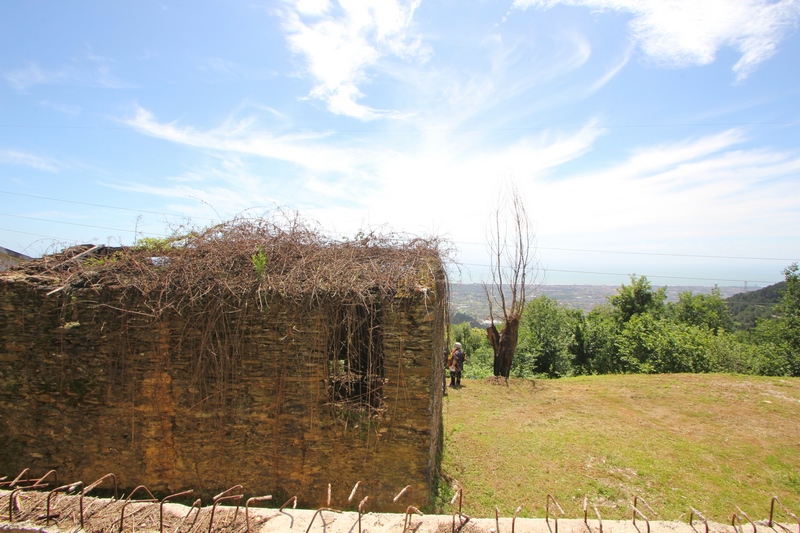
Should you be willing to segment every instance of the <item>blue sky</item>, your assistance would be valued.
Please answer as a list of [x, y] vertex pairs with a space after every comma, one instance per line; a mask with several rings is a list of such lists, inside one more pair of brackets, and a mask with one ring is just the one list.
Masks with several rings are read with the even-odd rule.
[[539, 257], [549, 283], [621, 284], [629, 274], [647, 275], [655, 285], [762, 285], [782, 279], [781, 270], [800, 256], [800, 0], [518, 0], [496, 1], [362, 0], [125, 2], [40, 0], [0, 3], [0, 245], [33, 256], [77, 242], [132, 243], [137, 237], [164, 235], [187, 221], [203, 226], [241, 214], [260, 215], [278, 206], [293, 208], [337, 235], [352, 236], [360, 229], [383, 226], [416, 235], [438, 235], [454, 242], [462, 268], [454, 280], [479, 281], [487, 264], [486, 225], [499, 188], [511, 182], [518, 188], [535, 223]]

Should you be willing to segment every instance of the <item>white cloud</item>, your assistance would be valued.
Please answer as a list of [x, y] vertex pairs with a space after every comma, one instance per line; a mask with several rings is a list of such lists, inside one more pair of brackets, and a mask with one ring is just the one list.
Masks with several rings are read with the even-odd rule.
[[333, 171], [352, 168], [352, 158], [341, 151], [321, 142], [327, 136], [323, 133], [314, 133], [283, 135], [277, 135], [267, 131], [253, 131], [254, 118], [235, 121], [229, 121], [216, 128], [201, 130], [188, 126], [182, 126], [176, 123], [161, 123], [146, 109], [137, 106], [135, 117], [124, 122], [144, 134], [176, 143], [215, 151], [251, 155], [293, 163], [312, 169]]
[[[570, 134], [522, 136], [509, 145], [494, 146], [473, 131], [421, 130], [400, 144], [387, 140], [393, 132], [375, 132], [353, 145], [348, 138], [320, 134], [278, 135], [256, 128], [252, 120], [232, 121], [208, 130], [157, 121], [149, 111], [139, 108], [134, 118], [126, 122], [144, 134], [209, 152], [224, 160], [232, 158], [242, 162], [236, 171], [222, 174], [251, 176], [252, 180], [226, 179], [221, 186], [235, 195], [225, 202], [244, 210], [259, 198], [267, 196], [278, 204], [289, 204], [303, 209], [304, 213], [343, 231], [354, 231], [367, 219], [376, 224], [384, 223], [418, 232], [431, 232], [445, 220], [449, 232], [453, 222], [445, 219], [448, 210], [438, 211], [433, 200], [451, 201], [466, 211], [482, 215], [463, 219], [459, 224], [471, 231], [482, 232], [486, 199], [482, 193], [497, 177], [512, 176], [522, 179], [537, 179], [559, 165], [586, 154], [603, 131], [592, 123]], [[291, 185], [277, 189], [269, 178], [256, 178], [248, 166], [267, 164], [263, 159], [293, 163]], [[192, 189], [208, 187], [195, 184], [190, 180], [216, 176], [214, 168], [204, 167], [154, 189], [185, 197]], [[250, 188], [258, 193], [252, 196], [246, 191]]]
[[329, 0], [298, 0], [296, 4], [296, 8], [298, 12], [304, 15], [315, 16], [319, 16], [325, 14], [331, 7]]
[[593, 9], [623, 11], [633, 15], [630, 26], [633, 35], [647, 55], [658, 62], [677, 67], [709, 64], [714, 61], [718, 51], [725, 47], [734, 47], [742, 54], [733, 68], [738, 80], [743, 80], [761, 63], [773, 56], [785, 34], [797, 24], [800, 17], [800, 3], [796, 0], [668, 0], [663, 1], [641, 0], [515, 0], [514, 6], [522, 9], [530, 7], [550, 8], [558, 4], [588, 7]]
[[615, 234], [633, 248], [650, 244], [673, 242], [712, 242], [721, 235], [735, 235], [742, 238], [776, 237], [790, 235], [795, 229], [786, 221], [797, 217], [792, 214], [800, 203], [800, 186], [794, 178], [800, 170], [800, 157], [795, 153], [761, 149], [745, 149], [738, 147], [747, 141], [742, 131], [732, 130], [718, 134], [667, 144], [640, 148], [624, 161], [604, 170], [579, 174], [554, 182], [538, 182], [534, 187], [540, 199], [534, 210], [543, 219], [543, 231], [551, 238], [575, 240], [579, 239], [604, 241]]
[[274, 207], [280, 203], [272, 193], [271, 186], [258, 176], [254, 175], [245, 163], [235, 156], [225, 156], [217, 164], [207, 165], [180, 175], [167, 177], [154, 184], [138, 182], [118, 183], [105, 182], [100, 184], [113, 189], [146, 194], [181, 202], [167, 208], [175, 212], [180, 212], [191, 218], [207, 220], [209, 217], [226, 219], [231, 218], [247, 208], [260, 207]]
[[309, 95], [325, 102], [332, 113], [365, 120], [394, 115], [392, 111], [382, 110], [359, 103], [364, 97], [361, 87], [369, 82], [371, 69], [385, 58], [424, 59], [425, 51], [419, 39], [410, 34], [411, 20], [420, 0], [339, 0], [337, 10], [332, 10], [329, 1], [302, 2], [284, 12], [284, 27], [291, 50], [303, 59], [305, 73], [313, 79], [315, 84]]
[[4, 164], [30, 167], [39, 170], [50, 172], [57, 172], [61, 165], [52, 159], [32, 154], [24, 151], [8, 149], [0, 149], [0, 164]]

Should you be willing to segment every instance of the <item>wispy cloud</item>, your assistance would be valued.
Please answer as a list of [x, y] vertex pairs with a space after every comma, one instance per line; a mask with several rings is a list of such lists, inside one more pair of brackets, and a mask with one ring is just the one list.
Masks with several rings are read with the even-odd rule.
[[114, 89], [129, 88], [133, 86], [122, 81], [115, 76], [112, 71], [113, 59], [95, 54], [92, 49], [87, 47], [82, 57], [56, 67], [43, 67], [35, 62], [29, 62], [26, 66], [6, 71], [0, 74], [13, 89], [23, 91], [33, 86], [42, 85], [70, 85]]
[[38, 103], [44, 107], [50, 108], [60, 112], [68, 115], [75, 116], [79, 115], [82, 111], [82, 107], [75, 105], [67, 104], [63, 103], [55, 102], [51, 100], [43, 100]]
[[[191, 126], [159, 122], [149, 111], [139, 108], [128, 124], [144, 134], [218, 155], [220, 161], [234, 158], [239, 162], [234, 172], [205, 167], [182, 176], [180, 180], [170, 179], [170, 185], [156, 185], [154, 191], [186, 196], [195, 188], [208, 188], [208, 182], [201, 186], [192, 183], [193, 179], [217, 180], [233, 197], [222, 195], [227, 204], [238, 205], [239, 210], [249, 207], [259, 197], [266, 197], [278, 204], [289, 204], [303, 208], [309, 215], [342, 228], [358, 227], [366, 213], [370, 213], [374, 222], [405, 226], [410, 218], [431, 229], [430, 221], [447, 213], [437, 214], [429, 200], [437, 198], [450, 198], [468, 212], [480, 212], [484, 207], [484, 198], [475, 192], [487, 187], [492, 180], [505, 174], [531, 180], [545, 176], [555, 167], [586, 154], [603, 131], [592, 123], [568, 134], [519, 135], [515, 142], [495, 145], [473, 131], [423, 130], [398, 142], [391, 141], [394, 132], [374, 131], [352, 143], [350, 137], [313, 132], [302, 135], [282, 135], [259, 129], [251, 119], [227, 122], [215, 128], [201, 130]], [[251, 169], [262, 166], [269, 161], [293, 163], [291, 186], [276, 188], [275, 182]], [[483, 220], [464, 219], [464, 225], [482, 228]], [[248, 190], [263, 191], [253, 196]], [[247, 181], [237, 176], [251, 176]], [[238, 177], [223, 180], [226, 175]]]
[[745, 79], [761, 63], [773, 56], [786, 33], [797, 25], [800, 15], [800, 3], [795, 0], [702, 0], [676, 0], [668, 2], [644, 0], [514, 0], [514, 6], [521, 9], [530, 7], [549, 8], [559, 4], [627, 12], [633, 15], [630, 25], [632, 34], [646, 54], [655, 61], [677, 67], [709, 64], [715, 60], [717, 52], [724, 47], [735, 47], [742, 55], [733, 68], [738, 81]]
[[301, 58], [304, 74], [312, 78], [315, 85], [308, 96], [324, 101], [331, 113], [366, 120], [398, 115], [396, 111], [376, 108], [360, 103], [365, 96], [361, 88], [370, 81], [370, 70], [385, 58], [400, 58], [406, 60], [424, 60], [427, 52], [420, 39], [411, 33], [411, 20], [421, 0], [369, 0], [362, 2], [341, 1], [334, 7], [333, 2], [305, 0], [283, 10], [283, 23], [290, 49]]
[[245, 209], [256, 207], [273, 207], [279, 204], [279, 199], [270, 193], [275, 190], [272, 185], [253, 173], [246, 163], [236, 156], [227, 156], [222, 158], [215, 164], [207, 164], [180, 175], [166, 177], [157, 183], [127, 182], [102, 182], [101, 185], [115, 190], [145, 194], [175, 202], [166, 206], [168, 210], [185, 214], [189, 218], [206, 220], [210, 217], [224, 219], [233, 217]]
[[30, 167], [39, 170], [50, 172], [57, 172], [62, 165], [53, 159], [18, 150], [10, 149], [0, 149], [0, 164]]
[[137, 106], [134, 117], [123, 122], [144, 134], [179, 144], [221, 152], [226, 152], [255, 156], [288, 162], [310, 169], [330, 171], [349, 170], [353, 165], [353, 156], [322, 141], [329, 136], [325, 133], [298, 133], [281, 135], [268, 130], [259, 129], [252, 117], [239, 120], [230, 120], [215, 128], [204, 130], [182, 125], [175, 122], [165, 123], [159, 122], [150, 111]]
[[[796, 153], [762, 149], [746, 149], [747, 138], [743, 132], [735, 129], [716, 134], [672, 143], [641, 147], [624, 160], [606, 169], [568, 176], [556, 182], [539, 182], [535, 187], [546, 202], [537, 202], [536, 210], [546, 222], [543, 229], [550, 236], [582, 235], [589, 240], [616, 234], [632, 246], [650, 241], [653, 235], [662, 235], [659, 239], [673, 241], [702, 239], [713, 240], [718, 236], [734, 234], [743, 237], [782, 236], [795, 230], [785, 225], [800, 202], [800, 185], [794, 177], [800, 169], [800, 156]], [[579, 219], [568, 215], [576, 212], [583, 214]], [[586, 219], [593, 220], [591, 227], [585, 224]], [[569, 205], [569, 211], [563, 211], [563, 205]]]

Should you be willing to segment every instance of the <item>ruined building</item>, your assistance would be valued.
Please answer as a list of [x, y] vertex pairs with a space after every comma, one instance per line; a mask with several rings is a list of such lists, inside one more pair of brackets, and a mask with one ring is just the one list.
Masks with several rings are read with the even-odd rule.
[[56, 469], [61, 480], [90, 482], [112, 471], [127, 490], [140, 484], [163, 494], [192, 488], [208, 495], [240, 483], [249, 494], [274, 494], [276, 500], [296, 494], [305, 506], [316, 507], [325, 500], [328, 483], [332, 484], [333, 500], [342, 506], [356, 481], [361, 481], [358, 497], [370, 495], [370, 509], [400, 510], [390, 498], [408, 484], [419, 506], [429, 498], [441, 451], [441, 419], [447, 288], [437, 241], [381, 238], [370, 235], [355, 241], [333, 241], [295, 221], [236, 221], [173, 240], [145, 240], [130, 249], [83, 245], [0, 272], [0, 475]]

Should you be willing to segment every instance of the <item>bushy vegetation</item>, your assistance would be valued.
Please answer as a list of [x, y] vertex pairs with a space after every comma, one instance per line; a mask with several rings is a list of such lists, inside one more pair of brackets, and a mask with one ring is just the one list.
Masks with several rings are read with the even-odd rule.
[[[607, 302], [588, 313], [567, 307], [546, 296], [540, 296], [528, 302], [521, 318], [518, 343], [511, 370], [513, 377], [558, 377], [593, 374], [642, 373], [684, 373], [725, 372], [779, 376], [800, 376], [800, 272], [796, 263], [784, 270], [785, 280], [779, 303], [772, 308], [769, 316], [759, 317], [751, 329], [738, 328], [718, 289], [709, 295], [682, 293], [676, 303], [666, 303], [666, 288], [654, 289], [646, 277], [631, 276], [630, 284], [623, 284]], [[484, 331], [465, 323], [451, 327], [451, 336], [466, 348], [468, 359], [465, 368], [465, 378], [480, 378], [492, 375], [493, 353]]]

